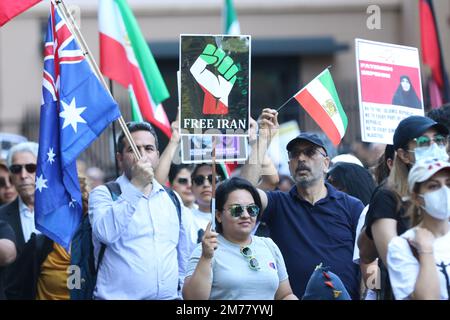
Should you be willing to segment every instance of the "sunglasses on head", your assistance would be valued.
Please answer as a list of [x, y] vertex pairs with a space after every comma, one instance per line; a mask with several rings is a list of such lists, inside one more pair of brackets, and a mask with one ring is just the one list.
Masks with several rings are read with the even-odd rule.
[[416, 141], [417, 147], [423, 147], [430, 146], [432, 141], [433, 141], [438, 145], [442, 146], [446, 144], [447, 140], [447, 136], [441, 135], [442, 134], [438, 134], [431, 138], [427, 136], [421, 136], [412, 140]]
[[176, 180], [178, 184], [184, 185], [188, 185], [189, 183], [189, 179], [187, 178], [179, 178]]
[[260, 208], [255, 204], [251, 204], [246, 206], [238, 204], [230, 205], [229, 209], [231, 216], [235, 218], [238, 218], [242, 216], [245, 210], [247, 211], [250, 216], [254, 218], [255, 217], [259, 214]]
[[14, 174], [18, 174], [21, 173], [23, 168], [25, 168], [28, 173], [35, 173], [38, 165], [30, 163], [28, 164], [23, 165], [17, 164], [11, 165], [9, 168], [10, 172]]
[[[211, 185], [213, 180], [212, 175], [205, 176], [199, 175], [196, 176], [192, 178], [193, 183], [194, 183], [199, 186], [203, 185], [206, 179], [208, 180]], [[216, 176], [216, 183], [218, 183], [220, 179], [218, 178], [220, 177]]]
[[290, 159], [295, 159], [299, 157], [302, 154], [309, 158], [311, 158], [318, 153], [320, 154], [324, 157], [328, 156], [327, 155], [321, 152], [317, 146], [312, 146], [302, 149], [294, 149], [289, 152], [289, 155]]
[[259, 262], [258, 261], [254, 256], [252, 251], [250, 247], [246, 246], [247, 247], [241, 247], [240, 251], [241, 253], [248, 261], [249, 268], [255, 271], [259, 270], [260, 268]]
[[0, 177], [0, 188], [6, 187], [8, 183], [7, 183], [8, 181], [10, 185], [12, 184], [11, 179], [10, 177], [6, 178], [4, 177]]

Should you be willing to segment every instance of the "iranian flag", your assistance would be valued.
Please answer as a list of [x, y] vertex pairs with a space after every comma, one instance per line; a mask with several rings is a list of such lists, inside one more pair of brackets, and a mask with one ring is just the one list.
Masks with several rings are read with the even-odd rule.
[[160, 129], [166, 136], [171, 137], [171, 128], [167, 116], [161, 103], [169, 97], [169, 93], [150, 49], [144, 38], [135, 18], [126, 0], [99, 0], [100, 58], [100, 67], [103, 74], [128, 89], [131, 103], [133, 120], [137, 121], [145, 119]]
[[2, 26], [10, 20], [24, 11], [41, 1], [42, 0], [0, 0], [0, 26]]
[[225, 34], [234, 35], [239, 35], [240, 33], [240, 26], [239, 21], [238, 21], [236, 12], [233, 5], [233, 0], [225, 0], [224, 21], [224, 26]]
[[326, 69], [314, 79], [305, 87], [298, 92], [294, 97], [298, 102], [314, 120], [326, 134], [335, 146], [339, 144], [345, 133], [348, 124], [348, 120], [341, 104], [331, 75], [328, 69]]

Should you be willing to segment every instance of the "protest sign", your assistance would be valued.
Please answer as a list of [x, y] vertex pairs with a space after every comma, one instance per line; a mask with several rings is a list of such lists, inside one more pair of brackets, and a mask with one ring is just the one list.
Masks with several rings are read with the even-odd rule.
[[180, 135], [194, 134], [199, 135], [203, 134], [212, 135], [247, 135], [249, 124], [250, 102], [250, 36], [202, 35], [180, 35], [180, 69], [181, 73], [180, 104]]
[[[181, 151], [182, 163], [212, 163], [212, 136], [208, 135], [185, 135], [181, 137]], [[236, 161], [243, 161], [247, 160], [248, 148], [247, 138], [243, 136], [216, 136], [215, 151], [215, 162]]]
[[424, 115], [422, 89], [420, 73], [420, 63], [418, 49], [413, 47], [409, 47], [393, 44], [377, 42], [360, 39], [356, 39], [355, 44], [358, 87], [361, 128], [361, 136], [363, 141], [370, 142], [392, 144], [393, 134], [399, 122], [410, 115]]

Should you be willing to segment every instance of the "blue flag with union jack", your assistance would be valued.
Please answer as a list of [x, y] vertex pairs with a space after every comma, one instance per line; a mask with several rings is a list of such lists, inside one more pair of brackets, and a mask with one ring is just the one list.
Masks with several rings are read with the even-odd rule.
[[39, 150], [36, 177], [35, 206], [35, 221], [37, 229], [61, 245], [68, 249], [73, 235], [81, 220], [82, 214], [82, 206], [81, 195], [76, 165], [76, 157], [93, 142], [109, 124], [121, 115], [117, 104], [102, 85], [94, 73], [70, 30], [52, 1], [44, 52], [43, 91], [40, 118]]

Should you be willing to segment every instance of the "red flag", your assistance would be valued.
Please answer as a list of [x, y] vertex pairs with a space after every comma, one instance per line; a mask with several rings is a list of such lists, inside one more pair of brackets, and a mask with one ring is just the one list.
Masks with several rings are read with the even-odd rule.
[[445, 102], [447, 102], [449, 97], [448, 79], [444, 67], [444, 65], [439, 38], [432, 2], [431, 0], [420, 0], [419, 5], [421, 39], [422, 56], [423, 63], [429, 66], [432, 74], [432, 78], [439, 88]]
[[2, 26], [10, 20], [24, 11], [41, 1], [42, 0], [0, 0], [0, 26]]

